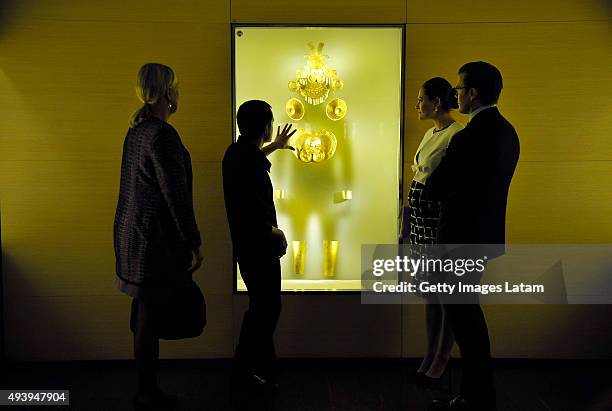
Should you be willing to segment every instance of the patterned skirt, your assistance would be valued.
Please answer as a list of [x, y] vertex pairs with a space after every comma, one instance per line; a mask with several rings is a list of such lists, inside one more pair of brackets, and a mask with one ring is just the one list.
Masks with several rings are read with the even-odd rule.
[[421, 183], [413, 180], [410, 189], [408, 197], [408, 215], [409, 233], [408, 244], [437, 244], [437, 239], [440, 208], [438, 202], [427, 197], [424, 190], [425, 186]]
[[[408, 198], [407, 223], [408, 226], [406, 243], [409, 243], [410, 253], [410, 258], [415, 259], [434, 259], [439, 257], [436, 245], [438, 236], [438, 225], [440, 218], [440, 209], [438, 201], [427, 197], [425, 187], [422, 183], [413, 180], [410, 189]], [[432, 272], [424, 271], [419, 271], [409, 280], [419, 288], [419, 284], [425, 282], [432, 283], [439, 280], [439, 276]], [[429, 293], [417, 292], [416, 294], [425, 297]]]

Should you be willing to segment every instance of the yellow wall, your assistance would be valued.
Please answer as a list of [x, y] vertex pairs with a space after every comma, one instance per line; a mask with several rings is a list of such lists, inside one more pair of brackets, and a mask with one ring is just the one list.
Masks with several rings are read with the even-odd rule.
[[227, 356], [231, 354], [231, 246], [225, 220], [221, 186], [220, 163], [227, 142], [231, 140], [231, 112], [229, 2], [175, 2], [157, 1], [112, 3], [100, 0], [81, 2], [32, 1], [4, 2], [0, 34], [0, 106], [4, 114], [0, 127], [0, 181], [2, 205], [6, 300], [5, 304], [7, 357], [15, 359], [62, 358], [127, 358], [131, 356], [131, 336], [128, 328], [129, 300], [115, 288], [112, 226], [118, 190], [121, 149], [130, 113], [139, 106], [134, 93], [135, 74], [142, 63], [156, 60], [171, 65], [177, 72], [181, 88], [180, 111], [173, 120], [193, 158], [197, 215], [204, 239], [205, 268], [197, 276], [210, 304], [210, 322], [205, 339], [170, 344], [163, 348], [164, 355], [180, 357]]
[[[231, 294], [231, 250], [221, 191], [220, 161], [231, 134], [230, 23], [406, 23], [406, 68], [405, 153], [408, 164], [428, 124], [417, 120], [412, 107], [421, 82], [437, 74], [456, 82], [456, 69], [467, 60], [484, 59], [500, 67], [506, 83], [499, 107], [515, 126], [522, 142], [521, 158], [511, 190], [508, 215], [508, 240], [514, 242], [609, 242], [612, 231], [612, 144], [611, 13], [604, 0], [470, 2], [439, 1], [433, 9], [429, 3], [406, 0], [312, 1], [287, 9], [287, 2], [242, 0], [132, 2], [26, 0], [0, 3], [0, 182], [5, 292], [6, 349], [8, 359], [111, 359], [131, 357], [131, 337], [127, 327], [129, 299], [115, 290], [112, 225], [118, 188], [121, 147], [130, 112], [139, 106], [133, 92], [136, 71], [146, 60], [170, 64], [177, 72], [181, 86], [180, 112], [172, 119], [193, 156], [196, 213], [204, 238], [205, 266], [195, 277], [206, 293], [210, 318], [204, 337], [162, 345], [163, 357], [229, 357], [245, 300]], [[278, 335], [281, 356], [416, 356], [422, 351], [424, 332], [421, 307], [361, 307], [358, 296], [287, 297]], [[533, 357], [611, 357], [612, 337], [607, 329], [612, 313], [611, 307], [527, 307], [487, 306], [495, 356]]]
[[[500, 110], [516, 127], [521, 141], [521, 156], [510, 192], [507, 222], [507, 241], [517, 243], [608, 243], [612, 241], [612, 192], [609, 187], [612, 176], [612, 79], [610, 72], [612, 58], [610, 16], [599, 1], [556, 2], [552, 1], [456, 2], [447, 1], [433, 13], [427, 11], [424, 2], [409, 2], [406, 41], [406, 170], [422, 135], [431, 124], [419, 122], [412, 109], [419, 86], [425, 79], [438, 75], [457, 81], [456, 71], [465, 61], [482, 60], [491, 62], [500, 69], [504, 78], [504, 88], [499, 102]], [[612, 340], [608, 327], [612, 312], [609, 306], [562, 307], [552, 306], [486, 306], [485, 310], [489, 323], [494, 354], [498, 356], [551, 358], [612, 356], [609, 346]], [[404, 355], [415, 356], [424, 349], [422, 308], [404, 307]], [[467, 121], [466, 116], [456, 116], [461, 121]]]

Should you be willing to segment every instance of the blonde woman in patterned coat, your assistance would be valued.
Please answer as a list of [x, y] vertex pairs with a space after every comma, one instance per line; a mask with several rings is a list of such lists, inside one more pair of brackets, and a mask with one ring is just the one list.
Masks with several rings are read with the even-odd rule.
[[[420, 120], [431, 120], [434, 126], [426, 132], [417, 150], [412, 168], [415, 173], [408, 196], [408, 204], [403, 213], [402, 241], [406, 244], [437, 244], [437, 234], [440, 210], [438, 202], [426, 197], [423, 190], [429, 176], [440, 162], [453, 135], [464, 127], [453, 119], [450, 112], [458, 106], [456, 91], [447, 80], [437, 77], [425, 82], [419, 91], [416, 109]], [[442, 306], [435, 295], [422, 295], [426, 299], [425, 310], [426, 320], [427, 350], [420, 366], [411, 377], [417, 382], [437, 382], [445, 370], [454, 342], [454, 338]]]
[[200, 267], [202, 260], [200, 253], [201, 240], [193, 209], [191, 159], [177, 132], [167, 121], [178, 109], [178, 89], [175, 75], [170, 67], [155, 63], [144, 64], [138, 74], [136, 92], [143, 105], [132, 117], [127, 135], [124, 140], [119, 197], [114, 224], [114, 239], [117, 281], [120, 290], [133, 298], [131, 323], [134, 331], [134, 353], [138, 370], [139, 380], [138, 392], [134, 399], [135, 407], [145, 409], [172, 409], [178, 397], [161, 392], [157, 384], [157, 361], [159, 357], [159, 339], [155, 330], [158, 313], [164, 308], [164, 295], [173, 283], [189, 275]]

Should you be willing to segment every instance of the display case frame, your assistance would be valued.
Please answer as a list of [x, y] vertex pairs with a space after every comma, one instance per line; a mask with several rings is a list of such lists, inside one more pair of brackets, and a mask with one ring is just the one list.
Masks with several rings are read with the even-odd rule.
[[[236, 113], [237, 107], [236, 88], [236, 31], [242, 28], [359, 28], [395, 28], [401, 30], [400, 83], [400, 99], [399, 106], [400, 110], [399, 123], [399, 142], [398, 199], [397, 233], [400, 233], [401, 213], [403, 207], [404, 189], [404, 144], [405, 134], [404, 129], [405, 105], [406, 25], [400, 24], [291, 24], [271, 23], [269, 24], [232, 22], [230, 26], [231, 50], [231, 67], [232, 137], [228, 144], [234, 142], [237, 130]], [[333, 290], [281, 290], [281, 294], [286, 295], [352, 295], [359, 294], [361, 290]], [[238, 265], [236, 256], [232, 251], [232, 283], [233, 295], [247, 295], [248, 291], [238, 289]]]

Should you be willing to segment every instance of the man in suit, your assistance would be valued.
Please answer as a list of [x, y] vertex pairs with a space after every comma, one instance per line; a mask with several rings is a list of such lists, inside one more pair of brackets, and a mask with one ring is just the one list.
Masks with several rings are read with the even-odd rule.
[[[459, 79], [456, 87], [460, 112], [471, 115], [465, 128], [454, 135], [440, 164], [427, 180], [426, 189], [441, 202], [441, 211], [438, 236], [440, 244], [480, 244], [488, 246], [464, 247], [466, 251], [458, 254], [486, 255], [489, 260], [504, 253], [506, 205], [509, 187], [519, 156], [519, 141], [515, 128], [498, 112], [497, 101], [502, 89], [502, 76], [498, 69], [490, 64], [481, 61], [464, 64], [458, 71]], [[495, 410], [495, 397], [488, 331], [484, 315], [476, 297], [466, 304], [464, 299], [460, 304], [448, 304], [445, 308], [461, 353], [463, 370], [460, 393], [449, 401], [435, 400], [432, 405], [432, 409], [457, 410]], [[480, 278], [470, 279], [478, 283]], [[469, 280], [462, 276], [462, 281]]]

